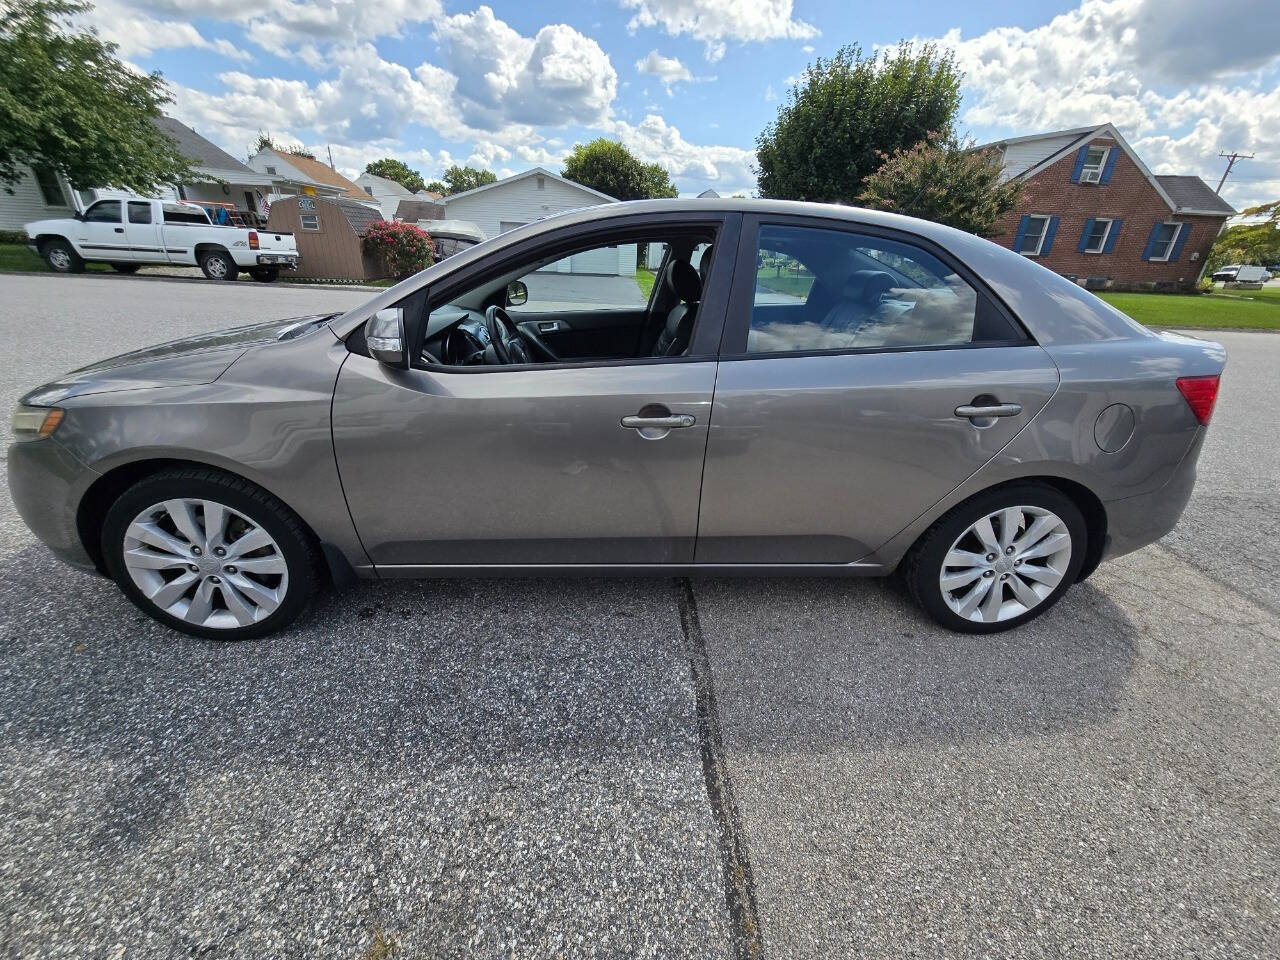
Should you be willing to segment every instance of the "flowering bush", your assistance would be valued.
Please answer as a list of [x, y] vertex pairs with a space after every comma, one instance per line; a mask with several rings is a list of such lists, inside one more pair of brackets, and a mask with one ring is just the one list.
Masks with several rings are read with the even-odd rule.
[[381, 261], [389, 273], [398, 278], [405, 278], [431, 265], [434, 261], [434, 244], [427, 232], [414, 224], [401, 221], [377, 221], [369, 227], [363, 239], [364, 251]]

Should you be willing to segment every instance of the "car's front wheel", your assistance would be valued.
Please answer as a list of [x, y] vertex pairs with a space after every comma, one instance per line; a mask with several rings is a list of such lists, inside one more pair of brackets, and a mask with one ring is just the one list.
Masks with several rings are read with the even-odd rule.
[[84, 271], [85, 263], [66, 240], [60, 239], [55, 239], [44, 242], [39, 251], [52, 271], [62, 273], [78, 273]]
[[260, 636], [282, 628], [296, 618], [315, 594], [321, 575], [317, 550], [301, 520], [279, 500], [244, 480], [217, 471], [195, 468], [167, 471], [148, 477], [126, 491], [109, 510], [103, 528], [103, 553], [108, 569], [125, 594], [146, 613], [177, 630], [205, 638], [235, 640]]
[[223, 250], [209, 250], [200, 255], [199, 264], [204, 274], [208, 279], [218, 281], [234, 281], [238, 275], [238, 267], [229, 254]]
[[953, 630], [974, 633], [998, 632], [1026, 623], [1047, 611], [1076, 580], [1085, 556], [1087, 529], [1082, 513], [1070, 498], [1048, 485], [1029, 483], [999, 488], [966, 501], [944, 516], [923, 536], [904, 563], [903, 575], [910, 594], [935, 621]]

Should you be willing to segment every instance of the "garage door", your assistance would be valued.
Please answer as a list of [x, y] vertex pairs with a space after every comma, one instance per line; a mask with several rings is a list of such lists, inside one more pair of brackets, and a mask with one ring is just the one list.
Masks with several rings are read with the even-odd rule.
[[570, 258], [569, 272], [577, 274], [607, 274], [616, 275], [618, 271], [619, 256], [617, 246], [611, 246], [591, 250], [575, 255]]

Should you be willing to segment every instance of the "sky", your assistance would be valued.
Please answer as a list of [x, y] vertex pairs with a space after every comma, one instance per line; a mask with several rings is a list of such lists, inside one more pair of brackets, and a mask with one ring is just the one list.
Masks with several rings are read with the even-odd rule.
[[136, 67], [163, 72], [175, 99], [167, 111], [241, 159], [262, 129], [279, 142], [300, 143], [352, 176], [383, 155], [400, 158], [432, 180], [452, 163], [487, 167], [504, 176], [539, 165], [557, 172], [573, 144], [603, 136], [619, 140], [644, 160], [663, 164], [682, 194], [755, 192], [754, 144], [809, 63], [854, 42], [869, 51], [906, 40], [931, 41], [954, 52], [965, 75], [959, 130], [980, 142], [1112, 121], [1155, 173], [1198, 174], [1214, 187], [1225, 166], [1220, 150], [1257, 154], [1237, 164], [1222, 194], [1239, 209], [1280, 198], [1280, 3], [1275, 0], [1065, 0], [1025, 0], [1019, 4], [835, 0], [492, 0], [99, 0], [88, 19]]

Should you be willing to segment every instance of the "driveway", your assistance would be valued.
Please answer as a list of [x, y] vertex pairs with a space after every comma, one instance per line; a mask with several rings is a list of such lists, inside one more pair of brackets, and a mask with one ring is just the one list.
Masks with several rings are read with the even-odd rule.
[[512, 311], [518, 313], [521, 309], [538, 312], [563, 308], [582, 309], [583, 305], [642, 308], [647, 304], [648, 299], [642, 292], [633, 276], [574, 274], [560, 274], [545, 272], [536, 272], [523, 278], [529, 290], [528, 306]]
[[[285, 634], [257, 642], [220, 645], [172, 635], [132, 608], [109, 583], [58, 566], [0, 499], [0, 957], [370, 957], [378, 936], [399, 943], [401, 957], [1273, 956], [1280, 941], [1277, 704], [1280, 700], [1280, 600], [1275, 593], [1280, 426], [1270, 401], [1280, 336], [1220, 334], [1232, 355], [1194, 498], [1178, 530], [1162, 544], [1103, 567], [1044, 619], [1015, 633], [975, 639], [937, 631], [888, 584], [869, 581], [484, 580], [365, 584], [326, 599]], [[10, 402], [25, 388], [111, 352], [225, 324], [348, 307], [364, 294], [266, 287], [238, 288], [111, 278], [6, 278], [0, 320], [12, 357], [0, 385]]]

